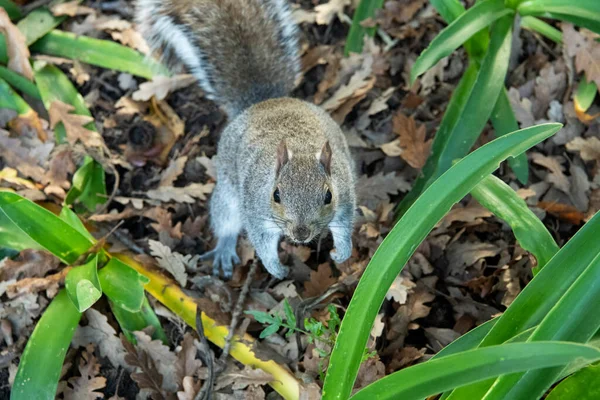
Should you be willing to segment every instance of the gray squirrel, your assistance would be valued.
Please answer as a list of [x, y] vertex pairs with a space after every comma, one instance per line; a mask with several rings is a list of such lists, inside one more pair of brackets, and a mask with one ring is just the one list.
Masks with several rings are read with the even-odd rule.
[[278, 255], [279, 241], [284, 235], [296, 243], [309, 243], [329, 228], [332, 234], [335, 248], [330, 253], [333, 260], [339, 263], [349, 258], [352, 250], [352, 235], [355, 205], [355, 178], [353, 161], [343, 133], [335, 121], [322, 109], [310, 103], [289, 97], [300, 70], [298, 51], [298, 30], [286, 0], [136, 0], [136, 20], [138, 28], [153, 49], [160, 52], [163, 60], [173, 68], [183, 65], [197, 78], [206, 95], [225, 108], [230, 121], [222, 133], [216, 155], [217, 182], [210, 201], [210, 222], [218, 243], [215, 248], [202, 256], [204, 260], [212, 259], [215, 275], [222, 269], [225, 277], [231, 277], [234, 265], [240, 261], [236, 251], [237, 238], [244, 229], [267, 271], [280, 280], [288, 275], [289, 268], [281, 264]]

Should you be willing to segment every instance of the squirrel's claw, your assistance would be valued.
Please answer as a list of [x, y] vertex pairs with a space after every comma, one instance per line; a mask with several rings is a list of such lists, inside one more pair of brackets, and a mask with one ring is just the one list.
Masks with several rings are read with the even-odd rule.
[[219, 271], [223, 270], [224, 277], [228, 279], [232, 277], [233, 270], [233, 266], [240, 263], [240, 259], [236, 252], [235, 245], [235, 240], [233, 246], [217, 244], [216, 248], [200, 256], [200, 260], [205, 261], [212, 260], [213, 266], [213, 275], [219, 275]]

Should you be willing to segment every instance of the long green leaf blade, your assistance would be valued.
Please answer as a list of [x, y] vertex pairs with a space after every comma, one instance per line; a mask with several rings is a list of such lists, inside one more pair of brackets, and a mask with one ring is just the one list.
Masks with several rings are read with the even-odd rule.
[[[600, 281], [600, 253], [590, 246], [588, 252], [596, 253], [597, 255], [560, 300], [550, 311], [529, 338], [530, 342], [551, 340], [560, 341], [569, 341], [587, 343], [600, 328], [600, 314], [597, 309], [598, 299], [600, 299], [600, 284], [594, 284]], [[518, 400], [526, 400], [540, 398], [561, 375], [562, 367], [534, 370], [521, 374], [500, 377], [485, 396], [485, 400], [500, 400], [506, 398]]]
[[164, 66], [134, 50], [111, 41], [76, 35], [58, 30], [50, 32], [31, 46], [31, 50], [44, 54], [78, 60], [90, 64], [105, 68], [121, 71], [149, 79], [157, 75], [170, 75]]
[[523, 16], [520, 21], [521, 26], [525, 29], [536, 32], [552, 40], [557, 43], [562, 43], [562, 32], [555, 28], [549, 24], [535, 17], [529, 16]]
[[482, 180], [471, 192], [473, 196], [478, 202], [491, 211], [499, 218], [509, 224], [522, 248], [533, 254], [538, 262], [537, 270], [542, 269], [559, 250], [558, 246], [551, 235], [542, 222], [529, 208], [523, 199], [518, 196], [514, 190], [497, 177], [490, 175]]
[[28, 95], [35, 99], [41, 99], [39, 92], [35, 84], [30, 81], [26, 78], [19, 74], [1, 65], [0, 66], [0, 78], [5, 80], [7, 82], [13, 87], [17, 89], [23, 93]]
[[[93, 245], [93, 242], [52, 213], [19, 195], [11, 192], [0, 191], [0, 210], [11, 224], [10, 228], [19, 227], [20, 235], [24, 234], [67, 264], [72, 264]], [[0, 226], [0, 230], [5, 228]]]
[[145, 297], [144, 292], [144, 286], [150, 280], [113, 256], [106, 266], [99, 271], [99, 278], [104, 292], [109, 299], [118, 306], [130, 312], [138, 312], [141, 308]]
[[504, 374], [509, 374], [530, 369], [551, 366], [561, 366], [580, 358], [593, 362], [600, 357], [600, 351], [590, 346], [564, 342], [538, 342], [534, 343], [514, 343], [467, 351], [433, 360], [404, 369], [387, 376], [361, 390], [350, 399], [357, 400], [368, 400], [372, 399], [385, 400], [391, 399], [416, 400], [473, 382]]
[[497, 77], [504, 77], [508, 67], [510, 51], [512, 22], [510, 17], [503, 17], [495, 24], [492, 30], [492, 39], [486, 55], [474, 81], [472, 81], [476, 66], [470, 67], [463, 77], [453, 96], [432, 144], [432, 151], [420, 175], [409, 193], [402, 201], [399, 207], [400, 216], [428, 186], [451, 166], [454, 160], [465, 156], [469, 151], [487, 122], [495, 105], [495, 101], [490, 103], [489, 99], [497, 99], [504, 85], [503, 80]]
[[65, 286], [68, 296], [80, 313], [82, 313], [94, 304], [102, 296], [102, 289], [98, 277], [98, 255], [94, 255], [88, 262], [83, 265], [75, 267], [69, 271], [65, 279]]
[[[33, 10], [16, 25], [26, 38], [26, 43], [30, 46], [42, 37], [55, 28], [66, 19], [66, 16], [54, 16], [48, 8], [43, 6]], [[56, 2], [57, 3], [63, 2], [65, 0]]]
[[54, 400], [62, 365], [73, 335], [81, 316], [66, 294], [65, 290], [61, 290], [52, 301], [38, 322], [31, 336], [21, 357], [16, 377], [11, 392], [10, 400]]
[[417, 247], [436, 224], [451, 207], [468, 193], [482, 179], [495, 170], [506, 157], [519, 154], [553, 134], [560, 129], [561, 124], [546, 124], [521, 130], [497, 139], [478, 149], [457, 163], [425, 191], [395, 226], [376, 251], [360, 281], [341, 325], [338, 337], [332, 354], [323, 392], [325, 399], [345, 399], [350, 394], [373, 322], [391, 284]]
[[[490, 120], [494, 128], [496, 138], [519, 129], [519, 126], [511, 106], [506, 89], [504, 87], [498, 96], [498, 98], [490, 116]], [[524, 153], [516, 157], [512, 157], [508, 159], [508, 164], [522, 184], [526, 184], [528, 182], [529, 172], [527, 155]]]
[[519, 14], [526, 16], [537, 16], [554, 18], [564, 20], [589, 29], [600, 34], [600, 3], [596, 0], [579, 0], [575, 1], [561, 0], [532, 0], [530, 1], [525, 1], [519, 5], [518, 10]]
[[348, 34], [344, 50], [344, 53], [347, 57], [351, 52], [356, 53], [362, 53], [364, 35], [366, 34], [373, 36], [375, 32], [376, 28], [365, 28], [360, 24], [367, 19], [372, 18], [377, 10], [382, 7], [384, 0], [361, 0], [361, 1], [355, 11], [349, 33]]
[[165, 333], [157, 316], [144, 295], [143, 302], [141, 308], [138, 312], [131, 312], [120, 307], [111, 301], [110, 303], [111, 309], [119, 324], [124, 334], [129, 341], [135, 344], [136, 340], [135, 336], [133, 332], [143, 330], [151, 326], [153, 330], [151, 336], [153, 340], [161, 340], [164, 344], [168, 345], [169, 341]]
[[[518, 334], [534, 326], [539, 324], [596, 256], [596, 252], [589, 251], [590, 246], [594, 246], [600, 234], [600, 213], [598, 213], [583, 226], [534, 278], [517, 297], [496, 323], [485, 338], [480, 344], [480, 347], [490, 346], [503, 343]], [[479, 398], [484, 395], [492, 382], [484, 382], [455, 390], [450, 399], [468, 399]], [[570, 268], [565, 268], [566, 264]]]
[[10, 19], [13, 21], [20, 19], [22, 15], [21, 11], [18, 5], [17, 5], [13, 2], [10, 0], [0, 0], [0, 8], [3, 8], [7, 13]]
[[595, 400], [600, 398], [600, 364], [591, 365], [577, 372], [560, 383], [546, 398], [546, 400]]
[[417, 77], [432, 67], [441, 59], [449, 55], [460, 46], [468, 39], [484, 28], [501, 18], [514, 13], [514, 11], [505, 7], [503, 0], [490, 0], [479, 2], [452, 22], [433, 39], [428, 47], [424, 50], [416, 61], [411, 70], [411, 84], [415, 81]]

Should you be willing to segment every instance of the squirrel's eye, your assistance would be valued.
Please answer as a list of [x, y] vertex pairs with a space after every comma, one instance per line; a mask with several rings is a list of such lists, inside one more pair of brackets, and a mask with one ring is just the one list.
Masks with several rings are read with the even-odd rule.
[[331, 203], [332, 199], [332, 195], [329, 189], [328, 189], [325, 196], [325, 204], [327, 205]]
[[273, 199], [276, 203], [280, 203], [281, 199], [280, 198], [280, 193], [278, 188], [276, 188], [273, 194]]

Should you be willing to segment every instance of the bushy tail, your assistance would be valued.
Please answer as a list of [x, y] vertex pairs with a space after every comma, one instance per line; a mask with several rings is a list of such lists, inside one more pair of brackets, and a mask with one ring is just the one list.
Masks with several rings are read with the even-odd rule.
[[252, 105], [270, 98], [287, 96], [291, 91], [300, 68], [298, 53], [297, 28], [286, 0], [136, 0], [136, 20], [140, 31], [151, 47], [162, 54], [162, 59], [169, 65], [183, 64], [196, 77], [207, 96], [224, 106], [231, 117]]

